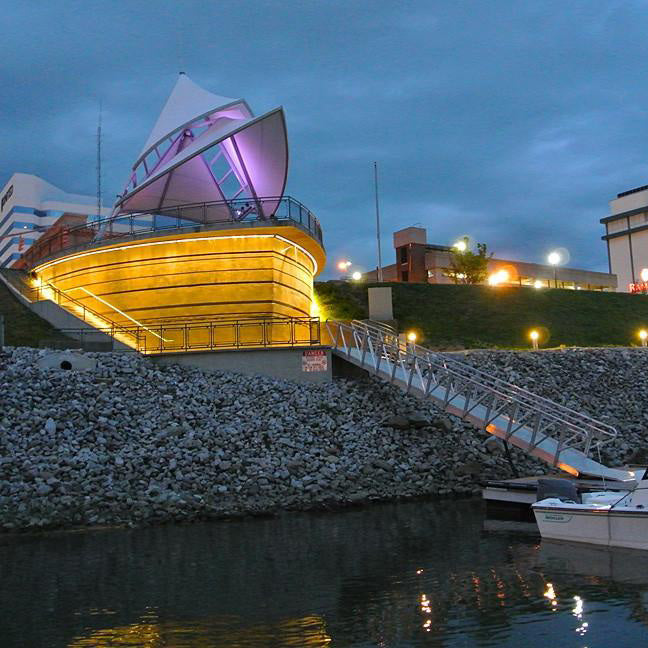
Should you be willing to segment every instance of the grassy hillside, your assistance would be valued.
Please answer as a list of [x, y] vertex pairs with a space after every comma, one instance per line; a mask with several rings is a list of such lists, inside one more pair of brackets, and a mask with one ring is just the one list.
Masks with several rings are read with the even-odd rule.
[[[393, 290], [394, 314], [401, 330], [416, 329], [424, 343], [433, 347], [448, 348], [503, 347], [510, 348], [529, 347], [528, 331], [536, 327], [541, 333], [542, 346], [574, 345], [579, 346], [627, 345], [638, 344], [637, 332], [640, 327], [648, 327], [648, 296], [555, 289], [504, 288], [500, 287], [410, 284], [389, 283]], [[367, 288], [378, 284], [354, 284], [333, 281], [316, 283], [316, 292], [325, 317], [345, 319], [367, 317]]]
[[50, 324], [32, 312], [17, 299], [4, 283], [0, 282], [0, 315], [4, 315], [5, 325], [5, 344], [9, 346], [25, 346], [38, 347], [42, 340], [63, 339]]

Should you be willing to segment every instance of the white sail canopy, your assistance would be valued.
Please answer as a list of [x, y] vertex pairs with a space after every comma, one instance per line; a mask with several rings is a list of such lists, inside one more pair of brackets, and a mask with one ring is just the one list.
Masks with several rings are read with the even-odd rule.
[[[260, 218], [271, 217], [284, 191], [287, 176], [288, 154], [285, 120], [282, 108], [277, 108], [255, 118], [246, 102], [213, 94], [199, 87], [182, 73], [133, 168], [133, 172], [125, 191], [116, 202], [116, 214], [137, 211], [163, 210], [187, 204], [222, 201], [223, 209], [210, 211], [214, 219], [219, 220], [232, 217], [233, 212], [229, 202], [238, 199], [254, 201]], [[271, 197], [277, 200], [260, 200]]]
[[253, 115], [244, 100], [225, 97], [208, 92], [196, 84], [185, 74], [180, 74], [175, 86], [165, 104], [138, 158], [138, 162], [143, 157], [157, 144], [163, 140], [180, 127], [187, 125], [204, 115], [214, 112], [219, 108], [226, 106], [240, 105], [246, 108], [247, 116]]

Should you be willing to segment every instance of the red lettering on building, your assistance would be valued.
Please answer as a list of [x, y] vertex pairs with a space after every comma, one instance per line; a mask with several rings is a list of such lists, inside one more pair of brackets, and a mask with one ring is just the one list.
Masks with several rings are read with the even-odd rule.
[[635, 294], [639, 294], [648, 293], [648, 282], [641, 282], [637, 283], [632, 283], [628, 284], [629, 292]]

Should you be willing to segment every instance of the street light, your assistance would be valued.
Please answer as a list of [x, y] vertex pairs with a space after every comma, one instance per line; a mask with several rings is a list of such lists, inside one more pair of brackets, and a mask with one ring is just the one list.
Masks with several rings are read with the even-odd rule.
[[411, 344], [415, 343], [417, 339], [417, 335], [416, 332], [412, 331], [407, 334], [407, 339]]
[[358, 271], [356, 271], [352, 273], [352, 279], [356, 281], [359, 281], [361, 278], [362, 280], [362, 273]]
[[536, 279], [533, 285], [535, 289], [541, 289], [543, 285], [542, 282], [543, 281], [537, 280]]
[[529, 336], [532, 342], [532, 346], [534, 350], [537, 350], [538, 348], [539, 332], [535, 329], [530, 332]]
[[341, 260], [343, 261], [338, 262], [337, 266], [340, 271], [345, 272], [349, 269], [348, 268], [353, 264], [351, 262], [346, 260]]
[[645, 329], [641, 329], [638, 334], [641, 341], [643, 347], [646, 347], [647, 345], [648, 333]]
[[645, 283], [648, 282], [648, 268], [643, 268], [640, 273], [641, 280]]
[[557, 267], [561, 262], [561, 255], [557, 251], [553, 251], [549, 253], [547, 259], [548, 263], [553, 266], [554, 270], [554, 275], [555, 287], [558, 288], [557, 279]]
[[457, 251], [462, 253], [466, 251], [467, 247], [467, 243], [463, 240], [459, 240], [453, 245], [457, 250]]

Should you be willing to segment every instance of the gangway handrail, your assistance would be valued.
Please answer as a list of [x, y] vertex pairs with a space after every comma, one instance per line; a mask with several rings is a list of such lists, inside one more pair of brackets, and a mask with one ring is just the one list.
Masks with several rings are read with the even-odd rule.
[[397, 337], [398, 333], [394, 327], [382, 322], [379, 322], [371, 320], [359, 320], [355, 319], [351, 321], [352, 325], [361, 326], [369, 330], [373, 330], [382, 332]]
[[[484, 381], [479, 378], [483, 378], [497, 385], [497, 394], [525, 402], [539, 409], [543, 405], [547, 407], [546, 414], [551, 417], [558, 418], [557, 411], [564, 416], [568, 417], [575, 424], [586, 421], [600, 429], [600, 434], [611, 434], [614, 439], [616, 431], [612, 426], [597, 420], [588, 415], [529, 391], [523, 387], [505, 381], [458, 360], [442, 358], [440, 362], [450, 372], [473, 382], [483, 385]], [[433, 363], [429, 357], [416, 356], [421, 359]]]
[[349, 323], [327, 320], [326, 325], [334, 350], [361, 366], [404, 388], [408, 393], [412, 388], [436, 401], [439, 406], [466, 419], [554, 465], [565, 469], [571, 464], [577, 465], [577, 471], [606, 475], [616, 479], [627, 479], [631, 473], [607, 468], [587, 457], [592, 448], [612, 441], [618, 434], [614, 428], [591, 417], [488, 374], [463, 362], [412, 343], [404, 344], [392, 334], [385, 334], [383, 329], [372, 322], [353, 321]]
[[477, 368], [450, 357], [436, 353], [418, 345], [414, 345], [417, 351], [420, 350], [425, 354], [422, 356], [417, 353], [417, 357], [421, 357], [428, 360], [428, 356], [439, 356], [442, 363], [452, 365], [454, 372], [463, 374], [465, 372], [472, 375], [476, 375], [488, 381], [499, 385], [504, 392], [514, 391], [517, 399], [527, 399], [537, 404], [543, 403], [552, 410], [559, 410], [564, 414], [579, 420], [586, 420], [600, 427], [603, 433], [610, 433], [616, 436], [616, 431], [613, 426], [597, 420], [583, 413], [529, 391], [529, 390], [491, 375]]

